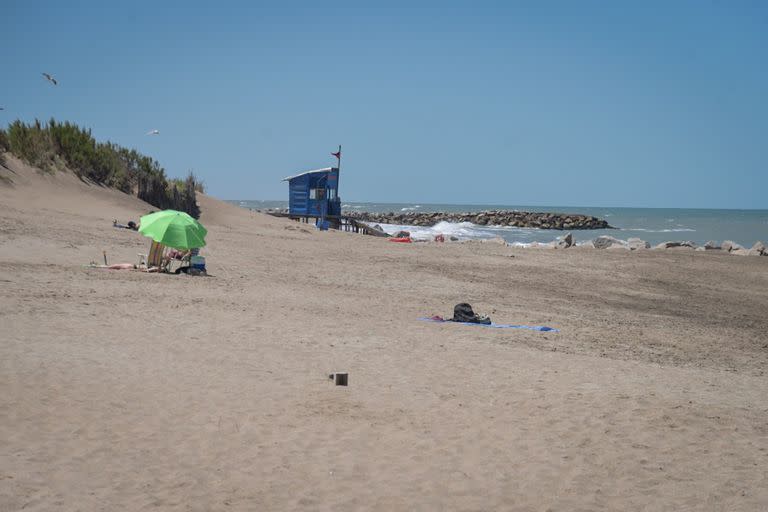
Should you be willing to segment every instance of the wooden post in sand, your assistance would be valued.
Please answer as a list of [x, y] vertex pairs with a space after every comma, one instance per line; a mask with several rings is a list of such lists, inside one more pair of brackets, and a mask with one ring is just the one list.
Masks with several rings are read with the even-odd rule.
[[334, 381], [335, 385], [340, 386], [348, 386], [348, 373], [333, 373], [329, 375], [330, 379]]

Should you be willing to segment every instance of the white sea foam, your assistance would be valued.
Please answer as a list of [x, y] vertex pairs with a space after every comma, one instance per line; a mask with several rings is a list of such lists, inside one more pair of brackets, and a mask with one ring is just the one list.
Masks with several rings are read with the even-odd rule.
[[441, 234], [446, 237], [454, 236], [460, 239], [477, 239], [492, 238], [500, 235], [469, 222], [453, 223], [442, 221], [431, 227], [387, 224], [379, 224], [383, 230], [389, 234], [393, 234], [403, 230], [410, 232], [412, 240], [433, 240], [436, 235]]
[[420, 205], [416, 205], [412, 207], [405, 207], [401, 208], [401, 211], [414, 211], [422, 207]]

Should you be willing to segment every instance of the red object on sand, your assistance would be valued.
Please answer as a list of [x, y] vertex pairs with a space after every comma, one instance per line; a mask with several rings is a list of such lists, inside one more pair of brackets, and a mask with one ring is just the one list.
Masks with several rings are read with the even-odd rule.
[[401, 237], [397, 238], [389, 238], [388, 240], [391, 242], [407, 243], [411, 243], [412, 241], [410, 237]]

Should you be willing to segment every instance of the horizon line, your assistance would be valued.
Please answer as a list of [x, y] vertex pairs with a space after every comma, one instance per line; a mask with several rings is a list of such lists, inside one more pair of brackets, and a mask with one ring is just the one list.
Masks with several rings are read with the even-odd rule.
[[[763, 211], [768, 212], [768, 207], [764, 208], [734, 208], [712, 207], [666, 207], [638, 206], [596, 206], [574, 205], [555, 205], [517, 204], [485, 203], [466, 203], [462, 202], [452, 203], [448, 202], [442, 203], [411, 201], [396, 202], [388, 201], [364, 201], [348, 200], [341, 202], [346, 203], [393, 205], [417, 205], [421, 206], [425, 205], [434, 206], [444, 205], [463, 206], [508, 207], [561, 208], [598, 208], [609, 209], [613, 208], [618, 209], [646, 209], [669, 210], [716, 210], [739, 211]], [[224, 201], [231, 202], [255, 201], [268, 202], [283, 202], [287, 203], [288, 199], [228, 199], [216, 198]]]

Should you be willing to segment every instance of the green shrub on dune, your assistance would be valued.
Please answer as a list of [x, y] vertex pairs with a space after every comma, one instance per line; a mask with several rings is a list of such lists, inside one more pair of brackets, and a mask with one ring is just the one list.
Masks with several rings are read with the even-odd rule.
[[4, 153], [9, 150], [9, 143], [7, 135], [5, 131], [0, 128], [0, 165], [5, 165]]
[[0, 153], [9, 152], [28, 163], [46, 171], [52, 172], [67, 167], [83, 179], [114, 188], [136, 196], [158, 208], [184, 211], [197, 218], [200, 212], [196, 202], [196, 191], [202, 192], [202, 184], [198, 182], [192, 173], [184, 180], [166, 178], [164, 170], [157, 161], [134, 150], [125, 148], [110, 142], [98, 143], [89, 131], [68, 122], [61, 123], [51, 119], [46, 125], [37, 120], [30, 125], [17, 120], [9, 125], [7, 131], [0, 130]]
[[0, 152], [4, 152], [9, 150], [9, 144], [8, 137], [5, 131], [1, 129], [0, 130]]

